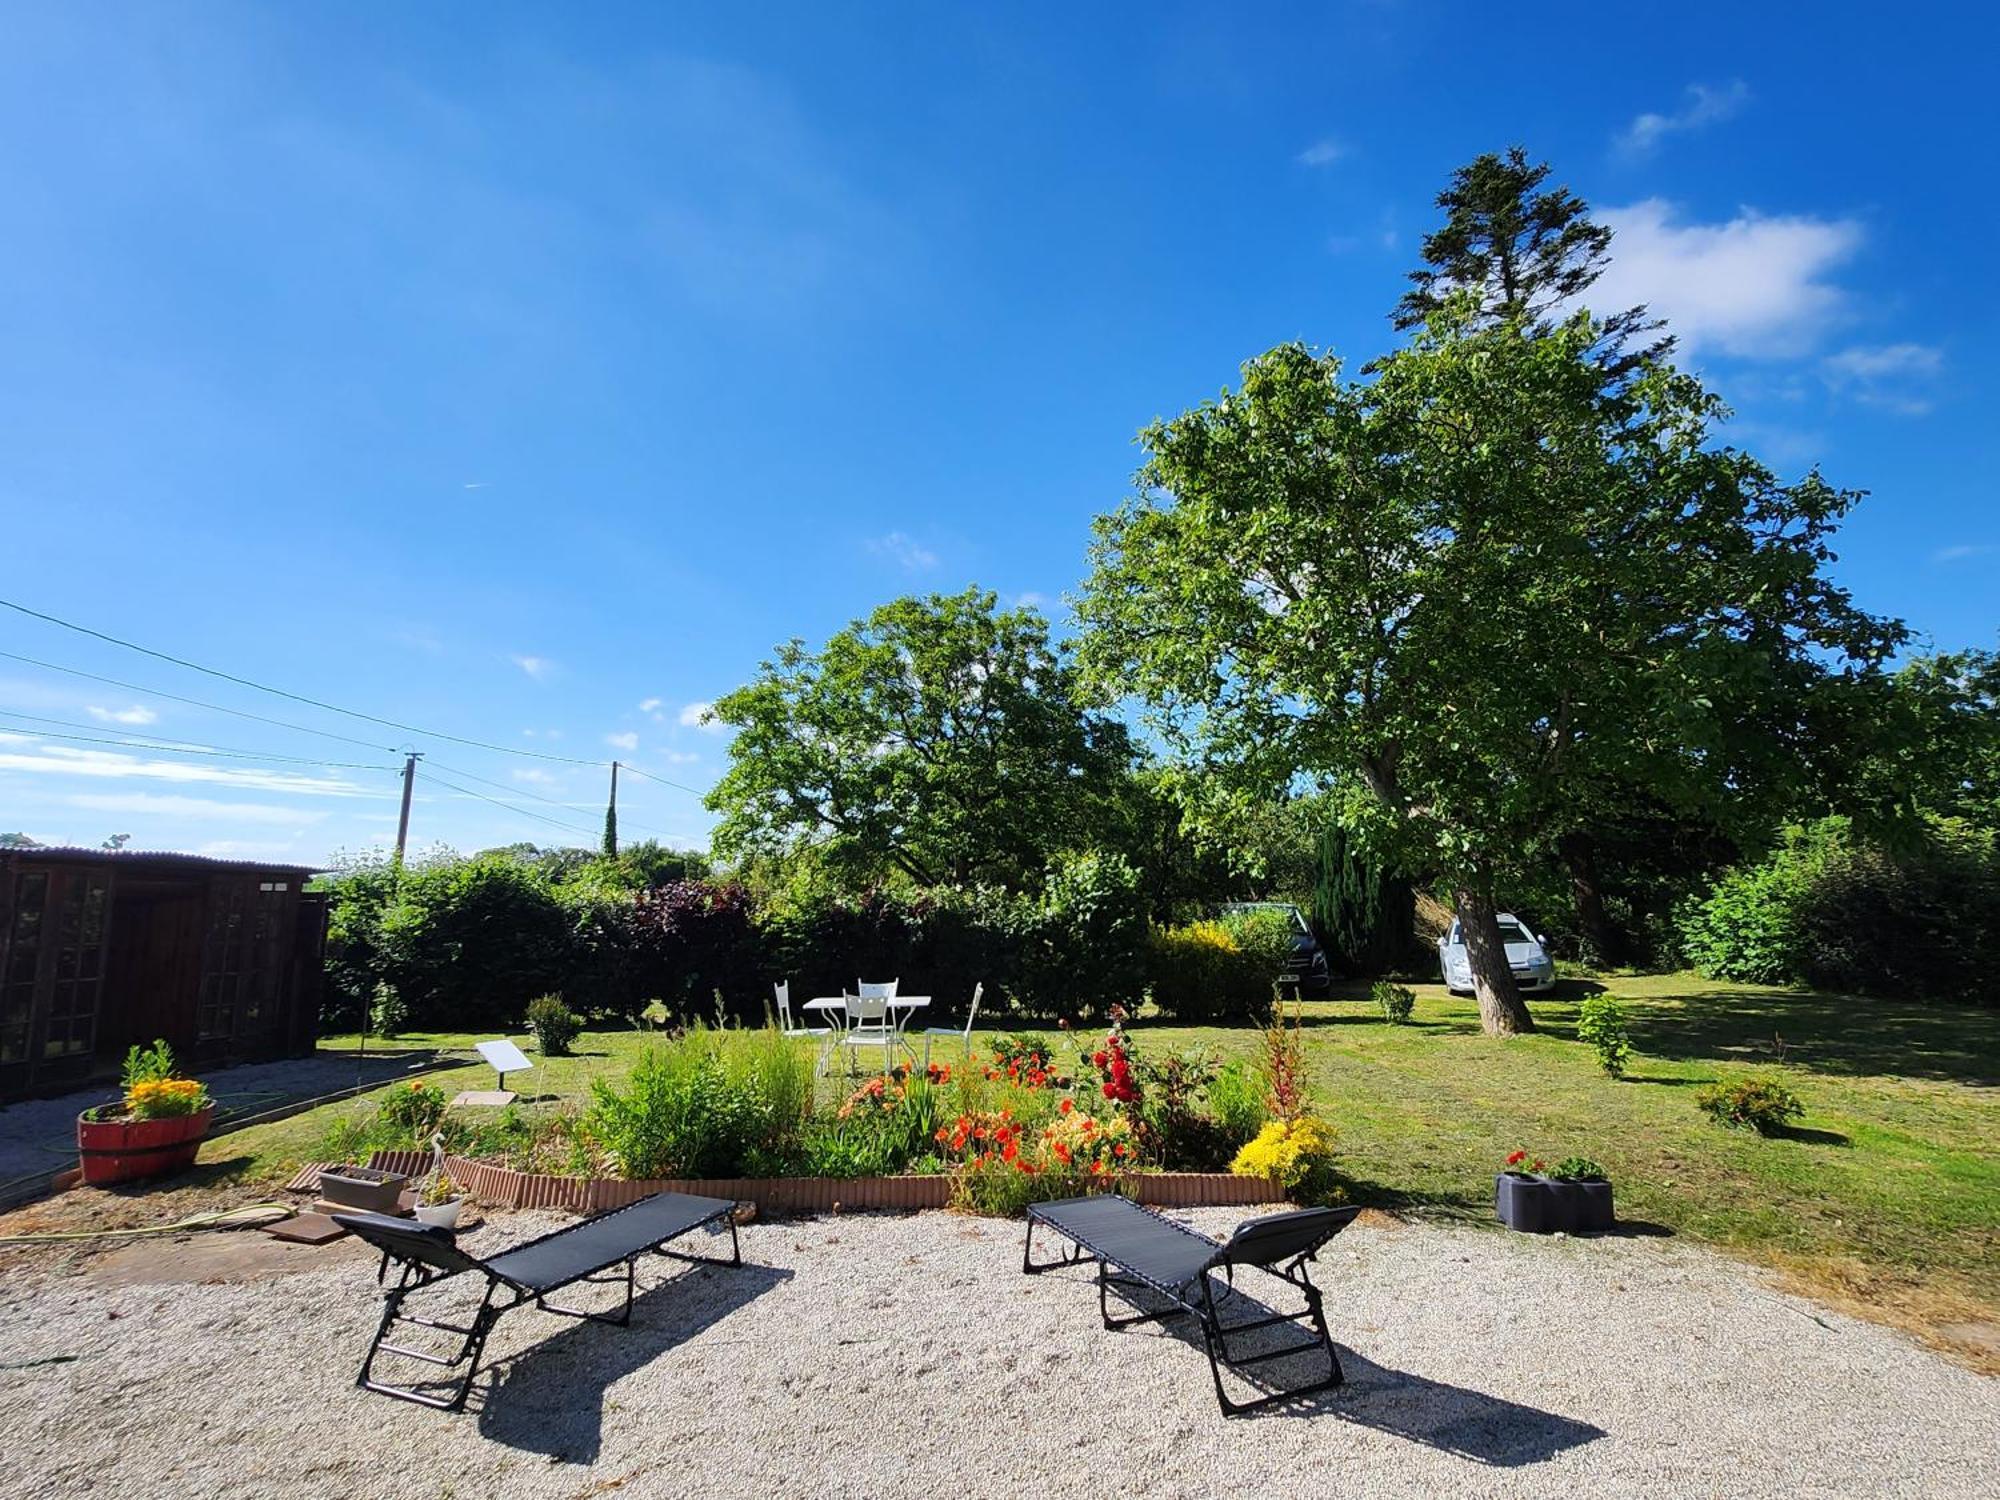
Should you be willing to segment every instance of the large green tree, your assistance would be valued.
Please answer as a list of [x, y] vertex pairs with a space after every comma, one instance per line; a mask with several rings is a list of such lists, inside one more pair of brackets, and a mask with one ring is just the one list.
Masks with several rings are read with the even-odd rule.
[[1465, 924], [1483, 1022], [1495, 1034], [1530, 1029], [1494, 924], [1497, 882], [1622, 788], [1643, 784], [1676, 807], [1727, 798], [1719, 690], [1783, 674], [1867, 670], [1900, 636], [1859, 611], [1824, 575], [1829, 535], [1855, 498], [1814, 476], [1787, 486], [1751, 457], [1711, 441], [1723, 410], [1694, 378], [1649, 364], [1620, 379], [1599, 359], [1605, 327], [1582, 316], [1545, 329], [1473, 318], [1470, 299], [1439, 313], [1410, 346], [1375, 364], [1371, 383], [1347, 379], [1339, 360], [1286, 344], [1247, 364], [1238, 390], [1146, 431], [1137, 494], [1096, 526], [1092, 573], [1080, 602], [1085, 676], [1101, 692], [1139, 695], [1168, 744], [1216, 774], [1265, 791], [1313, 778], [1349, 790], [1343, 817], [1373, 857], [1446, 875]]
[[707, 801], [722, 816], [714, 837], [718, 854], [767, 858], [809, 849], [857, 882], [897, 875], [920, 885], [990, 883], [1016, 889], [1037, 882], [1052, 853], [1093, 843], [1091, 831], [1122, 794], [1132, 752], [1124, 726], [1077, 707], [1073, 668], [1035, 609], [999, 610], [993, 593], [972, 589], [960, 594], [898, 598], [833, 636], [816, 652], [797, 639], [779, 649], [751, 683], [715, 703], [715, 718], [735, 729], [730, 767]]

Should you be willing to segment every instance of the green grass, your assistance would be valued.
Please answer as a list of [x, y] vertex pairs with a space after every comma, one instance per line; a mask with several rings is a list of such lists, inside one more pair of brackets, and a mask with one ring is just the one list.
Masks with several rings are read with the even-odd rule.
[[[1604, 983], [1627, 1004], [1636, 1052], [1625, 1080], [1608, 1079], [1573, 1034], [1578, 1002], [1597, 985], [1567, 980], [1553, 998], [1530, 1002], [1541, 1032], [1503, 1041], [1482, 1035], [1473, 1003], [1421, 985], [1412, 1025], [1389, 1027], [1364, 993], [1302, 1007], [1318, 1108], [1340, 1128], [1343, 1163], [1360, 1201], [1398, 1211], [1490, 1223], [1493, 1174], [1516, 1145], [1552, 1161], [1573, 1152], [1598, 1159], [1613, 1173], [1621, 1220], [1686, 1236], [1786, 1270], [1817, 1293], [1932, 1334], [1965, 1322], [2000, 1323], [2000, 1011], [1913, 1005], [1723, 984], [1675, 975], [1612, 978]], [[1776, 1072], [1806, 1103], [1797, 1129], [1771, 1140], [1714, 1126], [1692, 1103], [1698, 1084], [1748, 1070]], [[217, 1140], [205, 1156], [250, 1181], [281, 1175], [310, 1157], [331, 1115], [371, 1107], [359, 1099]], [[524, 1094], [578, 1099], [593, 1076], [622, 1076], [648, 1039], [641, 1033], [586, 1033], [573, 1058], [542, 1061], [523, 1083]], [[1258, 1047], [1256, 1030], [1140, 1024], [1133, 1033], [1140, 1049], [1202, 1047], [1240, 1056]], [[474, 1036], [410, 1036], [404, 1043], [468, 1048]], [[492, 1079], [484, 1069], [465, 1069], [444, 1081], [474, 1088]]]

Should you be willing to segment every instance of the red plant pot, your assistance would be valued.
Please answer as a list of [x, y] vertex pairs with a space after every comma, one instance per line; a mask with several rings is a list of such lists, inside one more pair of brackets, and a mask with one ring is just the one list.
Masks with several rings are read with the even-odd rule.
[[192, 1115], [143, 1121], [91, 1119], [89, 1110], [78, 1117], [77, 1136], [83, 1183], [99, 1185], [143, 1179], [181, 1170], [193, 1164], [201, 1141], [206, 1136], [214, 1115], [212, 1103]]

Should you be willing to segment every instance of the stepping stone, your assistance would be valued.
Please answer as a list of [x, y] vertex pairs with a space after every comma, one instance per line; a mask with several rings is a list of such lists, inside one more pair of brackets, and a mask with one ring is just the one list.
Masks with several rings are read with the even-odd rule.
[[502, 1089], [460, 1092], [452, 1101], [452, 1106], [456, 1108], [472, 1107], [491, 1108], [502, 1108], [514, 1102], [518, 1096], [514, 1091]]
[[345, 1236], [348, 1232], [322, 1212], [307, 1212], [261, 1229], [263, 1233], [280, 1240], [311, 1245], [322, 1245]]

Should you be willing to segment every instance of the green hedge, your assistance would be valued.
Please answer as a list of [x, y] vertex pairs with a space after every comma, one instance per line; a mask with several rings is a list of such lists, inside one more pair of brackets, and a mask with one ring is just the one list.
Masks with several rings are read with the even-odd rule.
[[380, 861], [358, 866], [332, 882], [325, 1027], [355, 1026], [381, 983], [389, 985], [413, 1030], [513, 1027], [534, 997], [553, 992], [578, 1011], [620, 1017], [636, 1015], [655, 997], [680, 1017], [713, 1018], [718, 991], [728, 1018], [754, 1023], [765, 1017], [774, 980], [789, 979], [798, 998], [847, 991], [857, 979], [899, 979], [904, 992], [933, 995], [930, 1025], [955, 1021], [980, 981], [993, 1012], [1038, 1019], [1099, 1017], [1113, 1001], [1135, 1002], [1144, 991], [1146, 926], [1138, 875], [1117, 856], [1080, 855], [1053, 862], [1038, 894], [962, 889], [760, 903], [745, 886], [726, 880], [688, 878], [633, 891], [607, 861], [559, 871], [500, 851], [470, 859], [438, 858], [407, 868], [399, 885]]
[[1678, 913], [1679, 942], [1690, 963], [1706, 976], [1750, 982], [1788, 984], [1895, 998], [1994, 1001], [1989, 965], [2000, 941], [2000, 865], [1993, 834], [1940, 820], [1911, 848], [1889, 849], [1858, 838], [1847, 818], [1830, 818], [1791, 830], [1764, 861], [1731, 869]]

